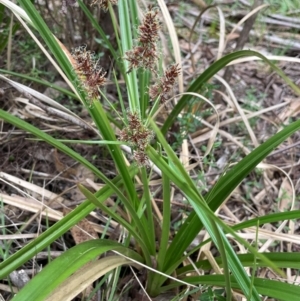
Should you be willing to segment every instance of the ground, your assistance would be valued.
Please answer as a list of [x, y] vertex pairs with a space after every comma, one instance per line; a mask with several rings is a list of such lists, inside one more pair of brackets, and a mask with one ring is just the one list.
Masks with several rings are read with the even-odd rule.
[[[216, 122], [216, 114], [209, 104], [192, 102], [186, 114], [174, 125], [168, 135], [169, 142], [187, 164], [191, 174], [204, 194], [217, 180], [220, 174], [283, 127], [299, 117], [299, 97], [276, 72], [265, 63], [253, 58], [245, 62], [234, 64], [232, 75], [228, 80], [230, 90], [225, 91], [217, 78], [212, 78], [202, 92], [213, 104], [218, 112], [220, 120], [220, 129], [209, 155], [203, 159], [212, 127]], [[85, 199], [76, 186], [78, 181], [97, 191], [102, 184], [88, 171], [51, 147], [7, 123], [2, 122], [0, 136], [0, 199], [6, 199], [2, 204], [6, 226], [6, 234], [10, 234], [10, 252], [14, 252], [66, 213], [68, 208], [72, 209]], [[299, 133], [296, 133], [268, 156], [259, 169], [250, 174], [217, 213], [230, 224], [268, 213], [294, 209], [299, 209]], [[48, 89], [40, 83], [13, 75], [5, 76], [51, 97], [81, 118], [83, 122], [79, 124], [48, 109], [52, 104], [32, 103], [27, 94], [21, 93], [6, 80], [0, 77], [0, 108], [27, 121], [57, 138], [82, 140], [97, 139], [91, 120], [79, 101]], [[185, 88], [216, 59], [220, 43], [225, 37], [219, 34], [220, 22], [217, 10], [212, 8], [204, 14], [199, 22], [193, 26], [203, 3], [195, 1], [178, 5], [176, 1], [167, 1], [169, 10], [174, 21], [182, 53], [182, 70]], [[258, 51], [266, 56], [298, 86], [300, 82], [299, 55], [299, 23], [291, 10], [283, 11], [278, 7], [262, 8], [243, 48]], [[49, 81], [63, 88], [68, 87], [20, 26], [13, 35], [12, 48], [4, 48], [0, 59], [1, 75], [5, 75], [4, 68], [20, 74]], [[78, 22], [73, 24], [74, 34], [70, 36], [66, 34], [70, 20], [82, 20], [82, 25], [86, 21], [76, 7], [70, 8], [69, 15], [64, 17], [40, 3], [40, 10], [44, 14], [48, 9], [47, 22], [56, 18], [58, 24], [52, 24], [58, 36], [69, 49], [85, 43], [98, 54], [104, 68], [110, 75], [113, 67], [108, 51], [94, 37], [95, 32], [79, 26]], [[228, 35], [234, 27], [252, 8], [244, 1], [224, 1], [220, 7], [225, 19], [226, 45], [222, 50], [222, 56], [234, 51], [243, 23], [234, 33]], [[78, 144], [71, 147], [90, 161], [111, 179], [116, 173], [105, 146]], [[190, 209], [179, 190], [173, 193], [173, 232]], [[80, 234], [71, 232], [50, 246], [49, 255], [56, 258], [65, 248], [81, 241]], [[95, 226], [87, 232], [101, 232], [106, 217], [97, 212], [87, 219]], [[289, 245], [287, 239], [283, 238], [267, 248], [274, 251], [291, 248], [295, 252], [299, 251], [299, 244]], [[141, 300], [141, 293], [136, 285], [122, 300]], [[109, 83], [105, 89], [110, 101], [117, 105], [117, 91]], [[298, 234], [298, 221], [281, 230], [291, 235]], [[44, 195], [47, 205], [53, 209], [49, 215], [43, 214], [40, 200]], [[101, 12], [103, 28], [113, 40], [113, 34], [107, 20]], [[118, 239], [118, 225], [112, 225], [107, 234], [111, 239]], [[5, 284], [0, 290], [6, 301], [11, 299], [9, 286]], [[34, 263], [41, 266], [47, 262], [47, 254], [39, 254]], [[33, 265], [30, 261], [24, 268], [29, 278], [33, 272]], [[188, 150], [182, 152], [182, 140], [187, 138]], [[163, 121], [170, 108], [166, 107], [158, 120]], [[156, 190], [158, 177], [154, 174], [152, 189]], [[159, 194], [155, 199], [159, 209], [162, 201]], [[266, 229], [266, 238], [270, 230], [274, 232], [275, 224]], [[255, 239], [255, 233], [248, 232], [249, 238]], [[160, 300], [170, 300], [170, 296], [161, 296]], [[161, 27], [166, 42], [166, 28]], [[6, 53], [12, 54], [8, 65]], [[297, 199], [291, 204], [293, 191]], [[88, 33], [88, 41], [84, 40], [86, 29]], [[183, 130], [189, 130], [188, 135], [183, 136]], [[199, 233], [200, 242], [205, 233]], [[224, 76], [224, 69], [218, 75]], [[20, 228], [23, 234], [18, 237]], [[290, 277], [296, 277], [292, 271]], [[120, 292], [124, 285], [120, 283]]]

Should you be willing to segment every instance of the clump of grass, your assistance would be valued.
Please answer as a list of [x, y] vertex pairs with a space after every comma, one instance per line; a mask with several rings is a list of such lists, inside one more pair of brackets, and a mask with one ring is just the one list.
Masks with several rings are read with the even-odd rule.
[[[300, 294], [298, 286], [273, 280], [256, 277], [255, 271], [266, 266], [282, 277], [285, 269], [290, 267], [291, 262], [283, 260], [286, 256], [294, 256], [293, 265], [298, 267], [299, 254], [258, 252], [257, 247], [240, 237], [236, 232], [252, 226], [257, 227], [265, 223], [292, 219], [299, 216], [299, 211], [268, 215], [230, 227], [214, 214], [240, 183], [269, 153], [289, 136], [300, 128], [300, 121], [296, 121], [269, 139], [224, 173], [210, 190], [203, 195], [196, 184], [166, 140], [165, 134], [189, 102], [211, 77], [235, 59], [255, 55], [271, 66], [296, 92], [300, 91], [280, 70], [260, 54], [253, 51], [239, 51], [228, 55], [215, 62], [196, 78], [179, 100], [161, 127], [155, 122], [154, 115], [169, 101], [182, 67], [175, 63], [160, 72], [159, 64], [161, 56], [157, 49], [160, 28], [158, 8], [149, 7], [138, 27], [136, 45], [133, 45], [131, 30], [134, 26], [129, 20], [138, 20], [137, 2], [120, 0], [118, 4], [119, 24], [115, 18], [112, 6], [117, 1], [90, 1], [110, 13], [119, 49], [114, 49], [83, 2], [77, 1], [80, 7], [94, 25], [112, 53], [119, 73], [123, 78], [126, 86], [129, 109], [123, 95], [118, 93], [122, 112], [118, 112], [120, 128], [116, 129], [109, 120], [110, 112], [100, 101], [100, 95], [105, 96], [100, 89], [104, 84], [106, 75], [92, 53], [84, 47], [75, 48], [72, 55], [57, 41], [31, 2], [19, 0], [24, 10], [12, 5], [32, 27], [40, 32], [42, 38], [57, 61], [61, 72], [88, 111], [101, 138], [98, 143], [106, 146], [118, 173], [112, 180], [90, 162], [71, 149], [67, 145], [26, 122], [0, 109], [1, 118], [45, 141], [83, 165], [102, 181], [103, 186], [94, 193], [78, 182], [78, 188], [87, 197], [85, 201], [27, 245], [0, 263], [0, 275], [3, 279], [75, 225], [97, 207], [123, 230], [123, 240], [119, 242], [107, 238], [95, 239], [81, 243], [71, 248], [49, 264], [16, 295], [13, 300], [56, 300], [71, 299], [99, 278], [124, 265], [134, 266], [138, 269], [145, 268], [144, 278], [140, 283], [146, 295], [153, 297], [176, 290], [178, 300], [187, 294], [204, 293], [209, 296], [231, 300], [236, 292], [242, 293], [247, 300], [259, 301], [263, 295], [290, 301]], [[192, 208], [191, 213], [181, 224], [177, 224], [176, 234], [171, 232], [171, 187], [176, 187], [183, 195]], [[200, 259], [187, 261], [195, 252], [211, 242], [217, 250], [216, 257], [209, 261]], [[161, 213], [154, 201], [150, 185], [153, 170], [162, 178], [160, 184], [162, 203]], [[237, 254], [227, 237], [228, 234], [247, 250], [247, 256]], [[189, 249], [201, 230], [205, 230], [210, 238]], [[134, 159], [129, 165], [122, 152], [128, 144], [134, 154]], [[115, 198], [116, 206], [110, 207], [104, 202], [111, 197]], [[245, 270], [250, 265], [255, 273], [249, 276]], [[116, 290], [113, 286], [109, 299], [115, 299]], [[108, 251], [112, 251], [114, 255], [97, 259]], [[213, 290], [215, 286], [222, 287], [222, 297], [219, 291]], [[151, 85], [149, 73], [157, 80]], [[158, 4], [166, 11], [164, 1]], [[71, 5], [74, 1], [67, 1], [63, 5]], [[137, 185], [142, 185], [142, 191], [137, 191]], [[121, 89], [115, 79], [117, 91]], [[145, 94], [153, 101], [150, 103]], [[151, 144], [153, 137], [156, 143]]]

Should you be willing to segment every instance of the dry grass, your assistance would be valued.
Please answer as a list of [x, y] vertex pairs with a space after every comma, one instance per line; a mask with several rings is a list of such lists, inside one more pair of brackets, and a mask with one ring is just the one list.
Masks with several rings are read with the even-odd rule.
[[[201, 121], [190, 134], [183, 137], [182, 147], [177, 149], [184, 164], [204, 192], [214, 184], [221, 173], [292, 120], [299, 117], [299, 100], [280, 78], [257, 60], [249, 58], [246, 62], [233, 63], [234, 72], [229, 82], [224, 82], [221, 73], [211, 81], [212, 88], [208, 87], [206, 95], [214, 106], [214, 112], [208, 103], [191, 105], [189, 112]], [[0, 198], [2, 205], [2, 247], [9, 255], [39, 235], [41, 231], [64, 216], [64, 208], [71, 208], [84, 200], [76, 185], [77, 181], [97, 190], [100, 185], [92, 174], [51, 149], [42, 142], [30, 140], [27, 134], [1, 121], [0, 152]], [[177, 63], [182, 60], [182, 79], [179, 86], [179, 92], [183, 92], [185, 87], [214, 60], [233, 50], [242, 25], [237, 23], [250, 11], [248, 6], [233, 12], [226, 4], [218, 9], [211, 7], [194, 27], [194, 22], [199, 10], [194, 4], [186, 4], [190, 9], [183, 12], [177, 4], [170, 3], [167, 11], [163, 11], [163, 16], [171, 35]], [[252, 173], [216, 213], [230, 225], [272, 212], [277, 212], [299, 208], [297, 197], [299, 193], [299, 162], [298, 147], [299, 134], [295, 134], [259, 166], [261, 171]], [[2, 80], [0, 107], [63, 139], [87, 139], [96, 138], [92, 122], [86, 114], [85, 110], [76, 103], [77, 124], [70, 114], [63, 115], [53, 113], [53, 103], [41, 104], [41, 99], [34, 103], [19, 89], [12, 88], [10, 84]], [[275, 17], [264, 14], [250, 32], [250, 41], [243, 48], [257, 50], [277, 61], [281, 69], [298, 85], [300, 76], [298, 53], [300, 46], [292, 29], [300, 25], [290, 16]], [[260, 229], [249, 229], [240, 236], [252, 242], [257, 242], [259, 251], [299, 251], [298, 221], [290, 221]], [[50, 18], [57, 20], [57, 29], [67, 33], [67, 26], [74, 33], [63, 38], [66, 45], [74, 47], [84, 42], [84, 19], [78, 9], [74, 8], [66, 18], [57, 19], [57, 10], [51, 11]], [[75, 149], [111, 177], [115, 174], [104, 147], [81, 145], [75, 145]], [[91, 232], [104, 233], [114, 239], [119, 239], [122, 233], [112, 220], [106, 230], [107, 217], [95, 211], [88, 218], [93, 230], [83, 230], [92, 237]], [[189, 209], [179, 191], [173, 190], [173, 225], [184, 219]], [[153, 189], [156, 202], [155, 206], [158, 217], [161, 208], [160, 179], [155, 172], [149, 186]], [[75, 240], [66, 236], [49, 248], [49, 257], [55, 257]], [[34, 266], [38, 267], [47, 262], [44, 255], [38, 253], [36, 258], [23, 268], [30, 277], [35, 273]], [[218, 273], [219, 266], [213, 262], [215, 249], [207, 245], [198, 252], [197, 258], [209, 258]], [[17, 280], [12, 286], [2, 283], [0, 289], [4, 300], [9, 300], [12, 290], [16, 291]], [[89, 31], [90, 48], [98, 52], [102, 48], [95, 44], [93, 31]], [[289, 282], [297, 281], [298, 271], [289, 269], [286, 274]], [[15, 66], [19, 50], [11, 48], [11, 66]], [[259, 277], [277, 277], [266, 269], [259, 269]], [[108, 85], [107, 92], [109, 99], [116, 102], [116, 92]], [[214, 135], [216, 121], [220, 118], [219, 129], [213, 142], [209, 139]], [[169, 135], [170, 144], [174, 139], [174, 132], [178, 134], [178, 128], [174, 127]], [[109, 61], [108, 53], [104, 51], [102, 61]], [[285, 56], [271, 56], [285, 49]], [[195, 244], [207, 236], [203, 231]], [[161, 112], [158, 120], [164, 119], [167, 112]], [[160, 33], [167, 40], [167, 28]], [[68, 106], [70, 101], [63, 99], [61, 105]], [[289, 25], [283, 28], [281, 24], [283, 18]], [[243, 252], [243, 246], [235, 245], [238, 251]], [[111, 74], [112, 64], [105, 67]], [[219, 93], [220, 84], [226, 89]], [[265, 25], [263, 32], [260, 28], [262, 21]], [[45, 6], [40, 6], [41, 11], [46, 11]], [[44, 93], [44, 88], [40, 85], [39, 90]], [[5, 65], [5, 61], [0, 61], [1, 67]], [[112, 207], [114, 200], [108, 200]], [[104, 27], [109, 28], [107, 24], [103, 21]], [[71, 24], [76, 18], [79, 22]], [[209, 148], [208, 156], [203, 158]], [[126, 214], [119, 208], [120, 214]], [[272, 38], [267, 34], [272, 31]], [[179, 37], [177, 45], [176, 32]], [[81, 39], [73, 40], [80, 35]], [[203, 115], [206, 110], [209, 114]]]

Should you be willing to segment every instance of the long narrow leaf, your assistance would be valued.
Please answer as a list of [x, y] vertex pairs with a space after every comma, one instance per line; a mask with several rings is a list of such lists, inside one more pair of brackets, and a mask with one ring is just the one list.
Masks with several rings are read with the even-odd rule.
[[[88, 201], [85, 201], [68, 214], [63, 218], [48, 229], [43, 233], [41, 235], [4, 261], [0, 263], [0, 280], [7, 276], [10, 272], [14, 271], [27, 261], [33, 257], [38, 252], [42, 250], [66, 232], [73, 226], [89, 214], [93, 210], [95, 209], [95, 206]], [[103, 188], [96, 193], [99, 202], [103, 202], [115, 192], [106, 184]], [[116, 186], [120, 186], [122, 184], [122, 180], [120, 176], [119, 176], [112, 180]], [[133, 169], [131, 172], [134, 173], [137, 171]]]
[[100, 255], [108, 251], [113, 250], [117, 251], [126, 256], [132, 258], [137, 261], [144, 262], [140, 255], [116, 242], [105, 239], [106, 240], [98, 240], [93, 240], [82, 243], [68, 250], [49, 264], [35, 277], [25, 286], [21, 292], [16, 295], [13, 301], [42, 301], [59, 285], [80, 268], [90, 261], [96, 258]]
[[[255, 278], [254, 280], [254, 284], [260, 294], [264, 296], [268, 296], [276, 300], [289, 301], [296, 301], [299, 299], [300, 291], [300, 286], [286, 283], [274, 280]], [[191, 284], [197, 285], [201, 284], [202, 285], [216, 286], [220, 287], [224, 287], [225, 282], [224, 275], [207, 275], [209, 276], [189, 277], [183, 278], [183, 280]], [[233, 288], [239, 289], [239, 285], [236, 279], [235, 280], [232, 276], [230, 280]], [[173, 288], [178, 286], [177, 282], [172, 284], [164, 287], [162, 291], [167, 291]]]
[[[120, 23], [122, 48], [123, 56], [129, 50], [133, 47], [132, 42], [133, 41], [132, 36], [132, 28], [129, 17], [130, 15], [128, 5], [128, 0], [119, 0], [118, 4], [119, 12]], [[129, 103], [131, 112], [136, 112], [140, 113], [140, 109], [138, 89], [138, 84], [135, 70], [133, 70], [128, 74], [126, 74], [127, 90], [129, 99]], [[125, 59], [124, 63], [125, 69], [128, 70], [129, 68], [129, 64]]]
[[[120, 225], [125, 227], [137, 241], [140, 245], [143, 251], [147, 264], [150, 265], [151, 263], [150, 253], [152, 248], [153, 248], [151, 242], [149, 242], [149, 239], [145, 240], [145, 237], [147, 237], [147, 233], [144, 233], [144, 228], [141, 222], [131, 206], [126, 206], [127, 210], [129, 210], [130, 215], [135, 223], [136, 229], [132, 226], [126, 221], [120, 217], [118, 217], [116, 213], [111, 210], [110, 210], [103, 205], [98, 200], [90, 191], [80, 184], [79, 186], [78, 186], [81, 191], [93, 204], [101, 209], [105, 212], [109, 214], [109, 216], [115, 219]], [[138, 234], [141, 233], [143, 238]]]
[[[168, 155], [181, 172], [179, 175], [174, 173], [170, 168], [168, 168], [162, 159], [158, 157], [156, 153], [150, 147], [148, 154], [151, 160], [164, 172], [168, 173], [170, 178], [182, 191], [187, 197], [209, 234], [221, 253], [224, 261], [228, 262], [230, 269], [240, 285], [241, 288], [246, 296], [249, 294], [250, 280], [248, 276], [240, 263], [237, 259], [236, 255], [221, 229], [217, 227], [216, 222], [219, 222], [218, 218], [213, 214], [207, 206], [202, 197], [194, 188], [189, 186], [189, 184], [184, 181], [187, 178], [183, 175], [185, 170], [181, 168], [179, 160], [174, 154], [172, 150], [153, 121], [149, 120], [160, 142], [163, 146]], [[259, 296], [255, 288], [253, 288], [252, 295], [250, 300], [260, 300]], [[230, 284], [227, 280], [226, 285], [226, 290], [228, 295], [230, 295]], [[229, 272], [226, 264], [224, 271], [225, 275], [229, 277]], [[226, 255], [224, 249], [226, 249]]]
[[[260, 58], [270, 66], [271, 66], [274, 71], [276, 71], [297, 94], [300, 95], [300, 88], [295, 85], [282, 71], [282, 70], [277, 67], [263, 55], [257, 52], [248, 50], [241, 50], [227, 55], [222, 58], [214, 63], [208, 68], [194, 81], [190, 87], [187, 92], [198, 92], [205, 83], [222, 69], [228, 64], [238, 58], [252, 56], [256, 56]], [[173, 123], [177, 117], [187, 104], [192, 97], [191, 95], [184, 95], [179, 101], [166, 120], [161, 130], [164, 135], [166, 135], [167, 131]]]
[[[275, 148], [296, 131], [300, 129], [300, 119], [285, 128], [280, 132], [270, 138], [265, 142], [244, 158], [223, 176], [212, 189], [212, 192], [208, 194], [207, 202], [210, 208], [214, 211], [221, 205], [228, 196], [251, 171]], [[195, 212], [192, 212], [181, 227], [174, 238], [168, 250], [168, 258], [172, 258], [176, 261], [191, 243], [193, 239], [199, 232], [203, 226], [202, 222], [199, 219]], [[250, 220], [249, 222], [245, 222], [245, 225], [249, 224], [253, 225]]]
[[[274, 262], [277, 267], [282, 268], [289, 268], [300, 269], [300, 253], [290, 252], [280, 253], [276, 252], [272, 253], [266, 253], [268, 252], [262, 254], [271, 261]], [[258, 258], [256, 258], [255, 254], [247, 253], [249, 254], [238, 254], [237, 256], [240, 261], [244, 267], [253, 267], [255, 263], [259, 267], [268, 267], [264, 261]], [[194, 271], [194, 265], [198, 268], [202, 270], [208, 271], [212, 269], [211, 263], [207, 260], [200, 260], [202, 261], [195, 262], [193, 267], [190, 265], [177, 269], [176, 273], [180, 276]], [[223, 264], [221, 257], [214, 257], [216, 262], [221, 268]], [[256, 262], [253, 261], [256, 259]]]

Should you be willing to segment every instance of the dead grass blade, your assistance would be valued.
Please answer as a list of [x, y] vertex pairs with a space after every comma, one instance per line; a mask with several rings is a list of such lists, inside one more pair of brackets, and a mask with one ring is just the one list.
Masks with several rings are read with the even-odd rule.
[[80, 293], [82, 292], [88, 287], [96, 280], [116, 268], [123, 265], [133, 265], [139, 269], [139, 266], [135, 264], [131, 261], [119, 256], [109, 256], [96, 261], [92, 261], [87, 264], [73, 274], [64, 282], [53, 291], [44, 301], [54, 301], [52, 300], [61, 301], [70, 301]]

